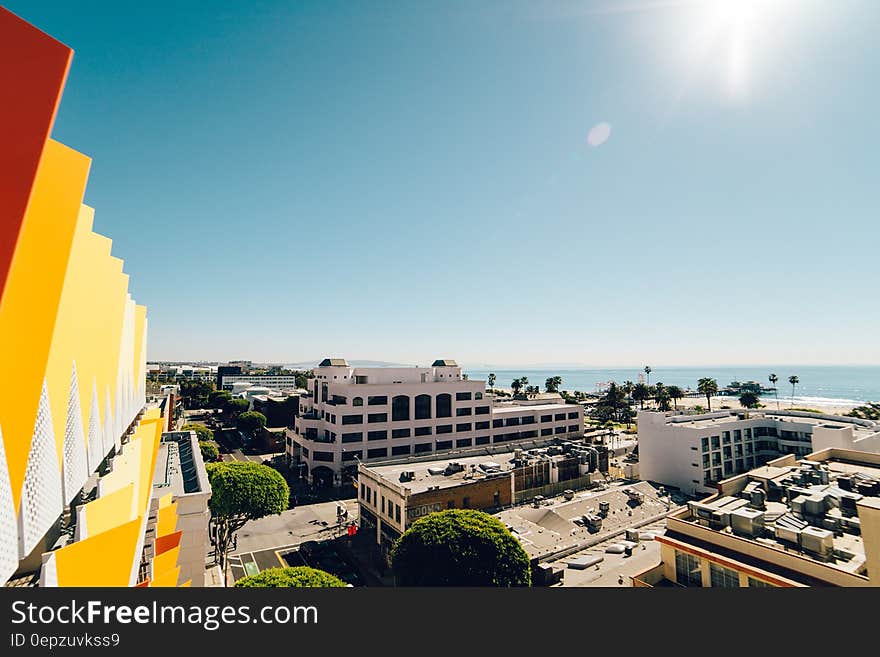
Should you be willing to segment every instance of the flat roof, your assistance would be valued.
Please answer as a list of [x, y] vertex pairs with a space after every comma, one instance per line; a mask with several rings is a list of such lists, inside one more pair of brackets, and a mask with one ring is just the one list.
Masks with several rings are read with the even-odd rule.
[[[202, 492], [202, 482], [207, 480], [201, 457], [196, 458], [195, 452], [199, 447], [194, 446], [190, 431], [163, 432], [157, 456], [153, 482], [153, 489], [155, 494], [162, 495], [170, 491], [175, 496], [181, 496], [185, 494]], [[199, 471], [200, 466], [202, 471], [201, 477]]]
[[[763, 466], [727, 481], [738, 484], [735, 489], [725, 488], [727, 495], [713, 495], [674, 514], [675, 519], [700, 525], [720, 534], [734, 535], [753, 544], [791, 553], [848, 573], [863, 575], [866, 561], [865, 546], [861, 535], [858, 505], [880, 509], [880, 465], [833, 457], [823, 460], [806, 458], [788, 466]], [[749, 531], [735, 530], [729, 522], [722, 519], [714, 527], [706, 517], [713, 511], [731, 511], [724, 503], [732, 499], [745, 502], [750, 498], [745, 489], [750, 486], [759, 486], [769, 497], [763, 504], [741, 506], [749, 516], [757, 516], [760, 521], [758, 529]], [[776, 491], [771, 501], [767, 483], [771, 481]], [[845, 506], [843, 498], [849, 498]]]
[[[410, 462], [386, 465], [372, 465], [364, 464], [364, 468], [372, 473], [393, 483], [406, 488], [412, 493], [422, 493], [436, 486], [441, 489], [450, 488], [470, 482], [483, 480], [494, 475], [504, 474], [508, 477], [513, 468], [513, 451], [508, 452], [459, 458], [454, 457], [422, 462]], [[449, 475], [433, 474], [428, 471], [444, 468], [451, 463], [457, 463], [463, 466], [463, 470]], [[480, 464], [491, 464], [498, 465], [498, 470], [491, 473], [479, 468]], [[414, 479], [407, 481], [400, 481], [400, 475], [405, 472], [414, 472]]]
[[751, 420], [770, 420], [783, 423], [797, 423], [828, 428], [839, 428], [852, 427], [855, 433], [873, 434], [880, 430], [880, 423], [844, 416], [817, 414], [808, 414], [804, 412], [790, 411], [758, 411], [750, 410], [748, 418], [739, 418], [746, 410], [725, 410], [727, 415], [715, 415], [718, 411], [713, 412], [714, 418], [705, 414], [692, 416], [684, 415], [668, 415], [666, 424], [670, 426], [679, 426], [691, 428], [719, 428], [725, 425]]
[[492, 411], [493, 415], [523, 411], [533, 411], [537, 412], [565, 410], [577, 411], [580, 405], [574, 404], [563, 404], [536, 404], [532, 405], [526, 404], [496, 405]]

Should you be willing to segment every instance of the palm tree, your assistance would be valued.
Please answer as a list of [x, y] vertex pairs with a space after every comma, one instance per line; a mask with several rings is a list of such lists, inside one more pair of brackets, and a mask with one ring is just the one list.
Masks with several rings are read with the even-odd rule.
[[778, 389], [776, 385], [779, 379], [775, 372], [769, 375], [769, 380], [773, 386], [777, 404], [777, 410], [779, 410]]
[[545, 382], [545, 390], [549, 393], [554, 392], [558, 392], [558, 389], [562, 382], [562, 378], [559, 376], [552, 376], [554, 377], [547, 378]]
[[490, 388], [494, 393], [494, 387], [496, 380], [496, 375], [493, 373], [489, 373], [488, 378], [488, 383]]
[[697, 390], [706, 396], [709, 413], [711, 411], [711, 397], [718, 392], [718, 385], [716, 380], [712, 378], [707, 377], [705, 378], [699, 378]]
[[655, 386], [655, 391], [654, 395], [660, 411], [669, 411], [669, 406], [670, 396], [666, 388], [662, 383], [658, 382]]
[[520, 379], [522, 387], [524, 388], [529, 382], [527, 377], [524, 376], [520, 378]]
[[634, 382], [627, 380], [622, 384], [621, 388], [627, 397], [632, 394], [634, 387]]
[[512, 381], [511, 386], [513, 390], [515, 395], [519, 394], [520, 389], [523, 387], [523, 381], [521, 378], [517, 378]]
[[645, 365], [644, 370], [647, 376], [647, 380], [646, 383], [649, 387], [650, 385], [650, 373], [652, 372], [652, 368], [650, 366], [646, 366]]
[[676, 411], [677, 409], [677, 400], [684, 398], [684, 391], [678, 386], [673, 386], [666, 387], [666, 392], [673, 401]]
[[795, 393], [795, 387], [799, 382], [799, 378], [795, 375], [793, 375], [788, 378], [788, 382], [792, 385], [792, 395], [791, 406], [793, 406], [794, 401], [793, 401]]
[[745, 392], [740, 395], [739, 400], [742, 407], [751, 409], [758, 408], [759, 404], [759, 399], [758, 395], [753, 392]]
[[647, 385], [640, 383], [635, 385], [632, 394], [632, 399], [640, 403], [640, 408], [643, 409], [644, 407], [644, 401], [650, 397], [650, 392]]

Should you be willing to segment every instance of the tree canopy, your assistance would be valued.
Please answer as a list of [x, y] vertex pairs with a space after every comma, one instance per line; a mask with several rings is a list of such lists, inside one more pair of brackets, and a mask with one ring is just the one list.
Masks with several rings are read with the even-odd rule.
[[197, 435], [198, 441], [212, 441], [214, 437], [213, 431], [204, 425], [199, 423], [187, 423], [180, 429], [183, 431], [194, 431]]
[[297, 567], [273, 568], [266, 569], [257, 574], [244, 577], [235, 583], [235, 587], [247, 588], [266, 587], [316, 587], [320, 588], [337, 587], [347, 587], [346, 583], [334, 575], [324, 571], [304, 566]]
[[554, 392], [558, 392], [559, 387], [562, 383], [562, 378], [559, 376], [554, 376], [546, 379], [545, 384], [545, 388], [546, 392], [550, 393]]
[[220, 456], [219, 449], [215, 443], [211, 441], [199, 441], [199, 445], [202, 457], [205, 463], [218, 461]]
[[223, 409], [225, 414], [229, 416], [233, 419], [238, 418], [236, 417], [249, 409], [249, 403], [247, 400], [239, 398], [230, 398], [225, 404]]
[[718, 391], [718, 385], [716, 380], [712, 378], [706, 377], [699, 379], [697, 388], [699, 392], [706, 396], [708, 409], [711, 412], [711, 397], [715, 395]]
[[416, 521], [396, 542], [391, 553], [392, 566], [398, 585], [407, 586], [487, 586], [510, 587], [530, 586], [531, 581], [528, 555], [518, 541], [498, 519], [481, 511], [452, 509], [430, 514]]
[[739, 400], [741, 406], [745, 408], [749, 408], [753, 409], [759, 407], [759, 399], [758, 395], [753, 392], [745, 392], [740, 395]]
[[262, 413], [254, 411], [247, 411], [238, 416], [237, 421], [237, 426], [243, 430], [252, 432], [266, 426], [267, 421], [266, 417]]
[[212, 490], [209, 506], [216, 531], [217, 541], [217, 553], [221, 561], [221, 566], [225, 567], [228, 546], [233, 534], [249, 520], [254, 520], [268, 515], [279, 514], [288, 507], [289, 497], [289, 486], [279, 472], [267, 466], [251, 462], [218, 462], [205, 464]]
[[224, 390], [215, 390], [208, 395], [208, 403], [211, 408], [218, 409], [223, 409], [225, 405], [231, 398], [231, 393]]

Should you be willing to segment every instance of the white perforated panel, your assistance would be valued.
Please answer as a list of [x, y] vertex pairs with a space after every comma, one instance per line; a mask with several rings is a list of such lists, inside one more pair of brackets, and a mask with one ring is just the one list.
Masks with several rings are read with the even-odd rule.
[[93, 381], [92, 401], [89, 416], [88, 441], [87, 448], [89, 472], [94, 473], [98, 468], [103, 459], [103, 448], [101, 432], [97, 390], [95, 382]]
[[4, 584], [15, 571], [19, 564], [18, 530], [15, 517], [12, 493], [4, 445], [2, 437], [2, 430], [0, 430], [0, 585]]
[[106, 456], [115, 447], [115, 439], [113, 433], [113, 416], [110, 399], [109, 386], [108, 386], [105, 393], [104, 411], [103, 436], [103, 455]]
[[44, 381], [26, 469], [19, 515], [19, 535], [20, 557], [25, 557], [33, 550], [46, 533], [58, 519], [63, 510], [61, 474], [55, 442], [47, 388]]
[[64, 440], [63, 463], [64, 502], [68, 504], [82, 488], [88, 477], [88, 469], [85, 439], [82, 422], [76, 366], [74, 361], [72, 368]]

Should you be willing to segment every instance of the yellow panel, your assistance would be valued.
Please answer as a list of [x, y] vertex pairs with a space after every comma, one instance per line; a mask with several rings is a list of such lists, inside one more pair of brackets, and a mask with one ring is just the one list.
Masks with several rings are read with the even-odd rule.
[[186, 581], [178, 586], [181, 588], [186, 588], [191, 587], [191, 584], [192, 580], [186, 580]]
[[156, 555], [153, 560], [153, 567], [154, 579], [163, 573], [174, 568], [178, 565], [178, 560], [180, 549], [179, 545], [161, 554]]
[[141, 527], [141, 518], [137, 518], [129, 522], [97, 535], [71, 544], [53, 552], [56, 565], [58, 586], [73, 586], [96, 587], [106, 586], [117, 587], [128, 587], [135, 559], [141, 558], [136, 553]]
[[162, 509], [173, 504], [173, 494], [169, 492], [157, 498], [157, 505], [159, 509]]
[[87, 535], [90, 537], [131, 520], [135, 516], [133, 507], [134, 495], [134, 484], [132, 483], [113, 492], [105, 495], [85, 505]]
[[174, 568], [161, 573], [152, 580], [150, 584], [151, 587], [176, 587], [179, 576], [180, 568], [175, 566]]
[[143, 381], [145, 376], [144, 365], [142, 361], [146, 323], [146, 306], [136, 304], [134, 316], [134, 339], [133, 362], [132, 371], [134, 379], [132, 382], [134, 385], [133, 389], [137, 390], [139, 382]]
[[170, 505], [159, 509], [157, 517], [156, 528], [156, 538], [173, 533], [177, 530], [177, 523], [178, 519], [177, 508], [177, 503], [175, 502]]
[[18, 509], [39, 400], [75, 228], [90, 165], [90, 159], [50, 139], [44, 149], [0, 304], [0, 362], [5, 372], [15, 373], [15, 394], [0, 394], [0, 417], [12, 491], [14, 509]]
[[142, 417], [142, 421], [145, 421], [157, 419], [161, 419], [161, 409], [158, 407], [151, 407], [153, 408], [147, 409]]

